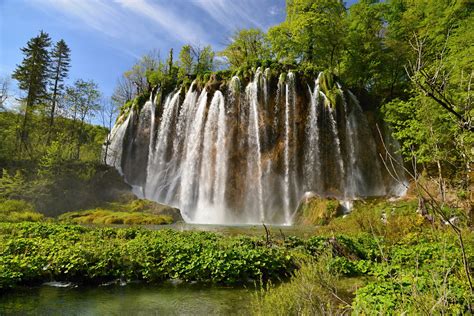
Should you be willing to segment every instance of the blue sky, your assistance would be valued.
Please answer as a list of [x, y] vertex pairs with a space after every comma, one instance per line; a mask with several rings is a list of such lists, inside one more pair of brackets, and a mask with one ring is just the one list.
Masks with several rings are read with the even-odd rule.
[[[229, 36], [239, 28], [259, 27], [264, 30], [284, 20], [285, 14], [285, 0], [0, 0], [0, 76], [10, 75], [23, 58], [20, 50], [32, 36], [36, 36], [41, 29], [50, 34], [54, 42], [62, 38], [70, 46], [72, 59], [69, 82], [79, 78], [97, 82], [104, 95], [111, 95], [117, 79], [123, 72], [130, 68], [139, 57], [154, 49], [160, 51], [162, 56], [166, 56], [172, 46], [177, 54], [182, 45], [189, 43], [200, 45], [212, 45], [215, 50], [220, 50], [228, 41]], [[19, 94], [14, 81], [12, 92]]]

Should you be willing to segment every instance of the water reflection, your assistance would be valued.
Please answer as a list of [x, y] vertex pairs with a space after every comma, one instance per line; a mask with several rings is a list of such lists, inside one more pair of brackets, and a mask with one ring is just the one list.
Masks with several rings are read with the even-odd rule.
[[34, 288], [19, 288], [13, 291], [5, 293], [0, 296], [0, 315], [244, 315], [249, 313], [248, 306], [253, 292], [253, 289], [203, 286], [199, 284], [174, 284], [168, 283], [163, 285], [130, 284], [126, 286], [117, 285], [98, 287], [84, 287], [62, 288], [47, 286], [42, 286]]

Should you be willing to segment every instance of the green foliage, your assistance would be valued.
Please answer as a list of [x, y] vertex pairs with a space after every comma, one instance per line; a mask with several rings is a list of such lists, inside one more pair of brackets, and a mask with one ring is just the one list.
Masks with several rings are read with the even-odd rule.
[[236, 32], [232, 37], [231, 42], [223, 51], [219, 52], [219, 55], [226, 57], [232, 69], [238, 68], [244, 65], [256, 66], [258, 62], [270, 58], [270, 48], [265, 34], [259, 29], [243, 29]]
[[30, 221], [34, 222], [36, 221], [40, 221], [44, 219], [44, 215], [39, 213], [34, 210], [33, 205], [25, 201], [21, 200], [8, 200], [0, 199], [0, 222], [17, 222]]
[[346, 52], [343, 56], [341, 75], [349, 86], [357, 91], [366, 90], [377, 93], [381, 93], [380, 89], [383, 87], [383, 79], [390, 76], [388, 71], [394, 63], [384, 62], [384, 57], [387, 62], [391, 54], [384, 46], [382, 33], [384, 29], [384, 14], [383, 5], [377, 1], [369, 0], [363, 0], [356, 3], [349, 8], [349, 13], [347, 17], [348, 23], [348, 30], [346, 40]]
[[[428, 233], [417, 235], [399, 233], [398, 242], [394, 244], [367, 234], [361, 234], [351, 237], [339, 235], [334, 239], [319, 237], [313, 237], [301, 243], [292, 239], [290, 245], [312, 256], [304, 260], [302, 265], [289, 282], [276, 286], [261, 287], [261, 292], [257, 294], [252, 303], [253, 313], [259, 315], [316, 314], [338, 314], [351, 310], [357, 314], [416, 314], [422, 311], [428, 314], [459, 314], [468, 313], [470, 304], [474, 298], [468, 286], [456, 237], [449, 233], [439, 231], [434, 234]], [[471, 271], [474, 267], [471, 262], [474, 257], [474, 236], [472, 232], [467, 234], [466, 249]]]
[[2, 177], [0, 177], [0, 199], [14, 199], [20, 197], [23, 190], [25, 190], [28, 184], [23, 174], [20, 170], [16, 170], [13, 176], [6, 169], [2, 169]]
[[325, 69], [333, 70], [338, 66], [343, 49], [346, 29], [346, 14], [344, 5], [342, 1], [324, 0], [295, 0], [287, 2], [287, 19], [281, 24], [269, 30], [269, 39], [276, 56], [280, 59], [299, 60], [315, 64]]
[[[262, 286], [260, 292], [256, 294], [251, 303], [252, 309], [254, 315], [321, 315], [332, 314], [339, 308], [343, 310], [347, 308], [347, 304], [344, 305], [338, 298], [347, 296], [347, 292], [350, 290], [351, 282], [342, 282], [339, 276], [331, 272], [327, 267], [328, 264], [331, 260], [331, 254], [325, 253], [319, 257], [317, 261], [309, 260], [301, 262], [301, 268], [295, 272], [293, 278], [288, 282], [273, 287], [270, 283], [266, 288]], [[333, 295], [337, 292], [337, 296]]]
[[25, 56], [21, 64], [17, 66], [12, 76], [12, 78], [18, 81], [20, 89], [26, 91], [27, 94], [25, 98], [27, 110], [32, 106], [40, 104], [46, 100], [47, 100], [47, 85], [49, 73], [50, 62], [50, 58], [48, 50], [51, 44], [51, 40], [48, 33], [41, 31], [39, 35], [29, 40], [26, 47], [22, 48], [21, 50]]
[[[466, 313], [473, 299], [464, 276], [460, 255], [460, 251], [453, 236], [441, 235], [434, 240], [430, 238], [424, 238], [420, 240], [407, 240], [390, 248], [388, 254], [388, 261], [375, 264], [367, 272], [377, 278], [373, 281], [356, 291], [356, 296], [352, 306], [356, 313], [364, 313], [377, 311], [379, 313], [416, 313], [422, 311], [426, 313], [443, 314], [461, 314]], [[472, 259], [473, 250], [472, 243], [466, 250]], [[472, 235], [468, 238], [472, 241]]]
[[77, 226], [54, 224], [0, 224], [0, 288], [5, 288], [24, 283], [39, 282], [50, 279], [71, 281], [98, 282], [120, 278], [127, 280], [143, 280], [149, 282], [172, 278], [177, 278], [189, 281], [197, 281], [228, 284], [243, 283], [253, 280], [277, 280], [286, 276], [295, 268], [294, 257], [283, 248], [269, 248], [257, 239], [246, 237], [225, 237], [211, 233], [197, 232], [180, 232], [168, 230], [152, 231], [134, 228], [124, 229], [112, 229], [108, 228], [94, 229]]

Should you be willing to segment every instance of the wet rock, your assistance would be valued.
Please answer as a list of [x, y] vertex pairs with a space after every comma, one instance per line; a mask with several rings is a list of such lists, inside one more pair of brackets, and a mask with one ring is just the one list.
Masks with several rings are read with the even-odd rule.
[[146, 201], [150, 204], [147, 208], [143, 210], [144, 212], [149, 213], [156, 215], [163, 215], [170, 216], [173, 220], [173, 222], [182, 222], [184, 221], [182, 217], [181, 212], [180, 210], [171, 206], [166, 205], [158, 203], [153, 201]]
[[339, 201], [334, 198], [324, 198], [318, 196], [314, 194], [305, 194], [297, 210], [296, 219], [296, 224], [309, 225], [323, 225], [327, 224], [334, 218], [338, 216], [342, 216], [344, 213], [344, 208], [340, 205]]

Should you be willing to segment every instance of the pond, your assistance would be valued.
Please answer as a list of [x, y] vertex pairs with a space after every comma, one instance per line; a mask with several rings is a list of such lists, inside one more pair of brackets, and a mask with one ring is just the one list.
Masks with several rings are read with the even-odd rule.
[[[234, 236], [238, 235], [257, 236], [265, 237], [266, 231], [263, 225], [224, 225], [202, 224], [193, 224], [181, 222], [175, 224], [165, 225], [144, 225], [143, 227], [154, 230], [165, 229], [171, 229], [181, 231], [205, 231], [224, 234], [225, 235]], [[272, 238], [283, 238], [289, 236], [296, 236], [302, 238], [308, 238], [317, 234], [317, 227], [312, 226], [290, 225], [266, 225], [267, 228]], [[108, 225], [115, 227], [123, 227], [126, 225]]]
[[20, 288], [0, 295], [0, 315], [244, 315], [249, 314], [249, 303], [255, 290], [251, 288], [236, 288], [212, 286], [205, 286], [201, 284], [175, 284], [168, 282], [161, 285], [152, 285], [137, 283], [133, 283], [122, 286], [117, 284], [108, 286], [90, 287], [61, 287], [67, 284], [46, 284], [38, 287]]

